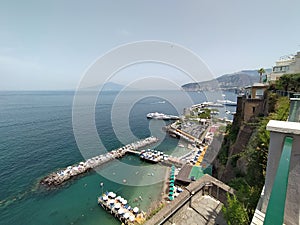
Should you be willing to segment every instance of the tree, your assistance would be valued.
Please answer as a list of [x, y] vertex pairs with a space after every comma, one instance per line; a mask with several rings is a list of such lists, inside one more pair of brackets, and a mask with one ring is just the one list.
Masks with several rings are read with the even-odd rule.
[[279, 80], [277, 80], [275, 85], [277, 89], [287, 91], [299, 92], [300, 90], [300, 73], [296, 74], [285, 74], [280, 77]]
[[262, 80], [262, 76], [265, 72], [264, 68], [260, 68], [258, 71], [259, 75], [260, 73], [260, 79], [259, 81], [261, 84]]
[[222, 210], [224, 217], [229, 225], [240, 225], [249, 224], [249, 218], [247, 212], [242, 203], [237, 200], [236, 196], [231, 197], [229, 196], [231, 195], [227, 194], [227, 200], [228, 204], [227, 207], [223, 206]]

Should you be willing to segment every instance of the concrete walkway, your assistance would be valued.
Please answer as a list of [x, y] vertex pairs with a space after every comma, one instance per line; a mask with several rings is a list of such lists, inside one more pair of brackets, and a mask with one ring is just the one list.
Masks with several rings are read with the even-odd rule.
[[168, 225], [188, 225], [186, 224], [193, 225], [214, 225], [212, 224], [226, 225], [226, 223], [222, 216], [221, 210], [223, 204], [217, 200], [209, 196], [199, 196], [195, 195], [192, 200], [191, 206], [188, 202], [178, 211], [163, 224]]

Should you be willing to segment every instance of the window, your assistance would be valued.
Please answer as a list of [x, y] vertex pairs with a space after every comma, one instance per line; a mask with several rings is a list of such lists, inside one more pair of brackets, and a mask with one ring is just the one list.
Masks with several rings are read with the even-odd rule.
[[261, 98], [263, 96], [264, 92], [264, 90], [262, 89], [257, 89], [256, 92], [256, 98]]

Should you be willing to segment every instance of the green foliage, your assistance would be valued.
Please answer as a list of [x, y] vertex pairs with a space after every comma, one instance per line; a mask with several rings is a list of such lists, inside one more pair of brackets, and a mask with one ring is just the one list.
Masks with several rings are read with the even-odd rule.
[[164, 203], [160, 203], [159, 205], [152, 210], [150, 212], [147, 217], [147, 221], [148, 220], [151, 218], [161, 210], [165, 205]]
[[226, 126], [223, 126], [223, 125], [219, 127], [218, 131], [222, 133], [225, 133], [226, 131]]
[[232, 131], [232, 125], [230, 124], [226, 126], [226, 128], [225, 133], [222, 145], [218, 155], [218, 158], [220, 162], [222, 165], [226, 165], [228, 158], [228, 156], [229, 148], [233, 141], [235, 141], [236, 136], [235, 131]]
[[223, 206], [222, 210], [224, 217], [227, 221], [228, 225], [242, 225], [247, 224], [249, 223], [249, 219], [248, 215], [244, 206], [241, 202], [237, 200], [236, 196], [231, 197], [228, 193], [227, 195], [227, 207]]
[[200, 113], [199, 113], [198, 117], [201, 119], [208, 119], [206, 118], [210, 119], [211, 117], [211, 110], [206, 108], [202, 110], [204, 112]]
[[251, 186], [247, 181], [245, 177], [239, 177], [234, 179], [228, 184], [236, 190], [236, 194], [237, 200], [243, 204], [248, 214], [248, 217], [251, 218], [254, 213], [257, 203], [260, 197], [261, 189], [260, 187], [255, 185]]
[[276, 89], [281, 90], [287, 91], [298, 92], [300, 91], [300, 73], [296, 74], [286, 74], [280, 77], [279, 80], [276, 81], [275, 85]]

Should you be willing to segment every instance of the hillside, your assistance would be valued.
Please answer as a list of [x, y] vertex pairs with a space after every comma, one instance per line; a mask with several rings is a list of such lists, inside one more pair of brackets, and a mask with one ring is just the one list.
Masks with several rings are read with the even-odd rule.
[[[237, 72], [223, 75], [217, 78], [212, 80], [195, 83], [189, 83], [182, 86], [182, 88], [186, 91], [212, 91], [220, 89], [223, 90], [239, 90], [243, 87], [247, 86], [259, 81], [259, 75], [257, 71], [258, 70], [244, 70]], [[270, 73], [270, 69], [266, 69], [267, 74], [269, 71]]]

